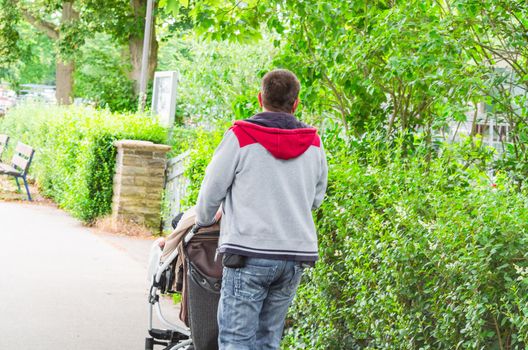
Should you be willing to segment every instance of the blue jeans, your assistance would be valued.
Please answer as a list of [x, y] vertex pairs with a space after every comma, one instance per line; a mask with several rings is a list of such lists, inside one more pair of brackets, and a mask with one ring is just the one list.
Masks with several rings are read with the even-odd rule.
[[274, 350], [279, 348], [286, 315], [300, 282], [304, 268], [300, 262], [254, 258], [247, 258], [245, 268], [230, 268], [224, 267], [220, 301], [218, 312], [219, 336], [219, 350]]

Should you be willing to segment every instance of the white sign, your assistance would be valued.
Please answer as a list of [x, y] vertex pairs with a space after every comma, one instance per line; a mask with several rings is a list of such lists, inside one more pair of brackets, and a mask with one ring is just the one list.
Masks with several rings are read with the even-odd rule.
[[168, 127], [172, 127], [175, 121], [176, 101], [176, 94], [178, 75], [176, 71], [167, 71], [163, 72], [155, 72], [153, 87], [152, 106], [152, 114], [159, 116], [159, 120], [162, 125]]

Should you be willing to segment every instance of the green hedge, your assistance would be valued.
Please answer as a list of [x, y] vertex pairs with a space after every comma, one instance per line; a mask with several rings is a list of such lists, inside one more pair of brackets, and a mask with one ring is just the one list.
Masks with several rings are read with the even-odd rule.
[[[370, 135], [361, 140], [347, 144], [337, 137], [337, 130], [324, 135], [330, 169], [328, 194], [321, 208], [315, 214], [319, 234], [321, 258], [314, 269], [307, 273], [290, 313], [291, 325], [283, 342], [283, 349], [525, 349], [528, 339], [528, 195], [517, 192], [508, 179], [499, 173], [494, 185], [485, 173], [492, 161], [492, 154], [473, 140], [460, 145], [436, 145], [434, 150], [420, 145], [420, 140], [407, 137], [387, 143], [382, 135]], [[191, 181], [186, 205], [194, 203], [207, 164], [225, 129], [212, 132], [201, 132], [192, 151], [187, 174]]]
[[430, 149], [418, 147], [412, 151], [395, 143], [389, 146], [382, 138], [368, 137], [361, 141], [347, 145], [327, 139], [330, 168], [328, 195], [317, 215], [321, 260], [308, 275], [298, 293], [292, 312], [294, 327], [290, 328], [283, 348], [295, 349], [525, 349], [528, 342], [528, 196], [517, 191], [500, 173], [494, 185], [483, 171], [492, 160], [487, 152], [469, 142], [459, 146], [443, 146], [439, 157]]
[[[192, 131], [181, 129], [177, 129], [174, 136], [175, 140], [170, 143], [177, 143], [176, 140], [180, 139], [179, 146], [180, 153], [188, 150], [190, 154], [187, 161], [184, 175], [189, 180], [189, 184], [186, 189], [185, 197], [180, 204], [184, 210], [194, 205], [197, 199], [202, 180], [205, 174], [205, 170], [212, 156], [214, 151], [223, 138], [225, 132], [230, 127], [232, 123], [228, 121], [220, 121], [216, 121], [216, 126], [210, 130], [202, 129], [196, 129]], [[181, 147], [182, 144], [186, 146], [185, 149]]]
[[166, 142], [166, 129], [160, 126], [150, 118], [131, 114], [114, 114], [104, 110], [97, 110], [86, 107], [57, 107], [34, 105], [26, 105], [10, 111], [0, 122], [0, 133], [7, 133], [11, 138], [12, 147], [19, 140], [35, 148], [36, 152], [30, 173], [36, 180], [43, 194], [51, 198], [62, 207], [68, 210], [75, 216], [88, 223], [101, 216], [108, 214], [111, 210], [112, 188], [116, 150], [112, 143], [118, 139], [138, 139], [162, 143]]

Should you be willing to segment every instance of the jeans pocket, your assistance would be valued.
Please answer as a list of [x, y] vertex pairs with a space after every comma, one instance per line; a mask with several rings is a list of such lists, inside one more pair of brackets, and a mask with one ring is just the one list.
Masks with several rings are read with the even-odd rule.
[[273, 267], [248, 265], [244, 267], [235, 269], [235, 295], [246, 300], [253, 300], [251, 301], [262, 300], [266, 296], [271, 277], [273, 274]]
[[301, 281], [303, 273], [304, 273], [304, 267], [298, 264], [295, 264], [294, 266], [292, 278], [289, 284], [290, 289], [292, 293], [295, 293]]

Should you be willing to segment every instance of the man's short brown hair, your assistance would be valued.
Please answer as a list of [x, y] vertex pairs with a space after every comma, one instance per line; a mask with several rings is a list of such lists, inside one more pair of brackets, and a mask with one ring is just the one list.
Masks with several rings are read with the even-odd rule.
[[296, 76], [290, 71], [283, 69], [278, 69], [269, 72], [263, 77], [261, 91], [263, 106], [270, 111], [292, 113], [293, 106], [298, 97], [300, 89], [300, 83]]

